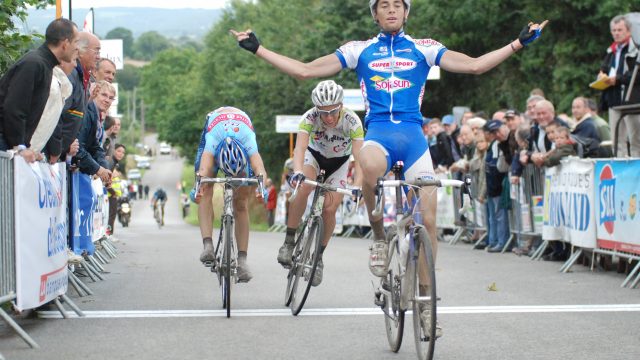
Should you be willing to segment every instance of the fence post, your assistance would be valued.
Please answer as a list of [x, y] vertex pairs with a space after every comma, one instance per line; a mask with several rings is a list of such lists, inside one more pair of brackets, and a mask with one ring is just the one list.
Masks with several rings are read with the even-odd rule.
[[[0, 151], [0, 305], [16, 299], [15, 244], [14, 207], [14, 172], [12, 156], [9, 152]], [[28, 345], [33, 348], [39, 348], [37, 343], [0, 307], [0, 317], [11, 326]]]

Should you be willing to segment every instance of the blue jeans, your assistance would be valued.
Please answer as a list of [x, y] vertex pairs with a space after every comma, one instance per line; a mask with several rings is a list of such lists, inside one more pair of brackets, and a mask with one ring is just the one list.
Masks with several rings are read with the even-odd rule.
[[497, 246], [503, 248], [509, 237], [509, 227], [507, 210], [499, 208], [500, 196], [496, 197], [489, 197], [486, 202], [488, 222], [488, 246], [493, 247]]

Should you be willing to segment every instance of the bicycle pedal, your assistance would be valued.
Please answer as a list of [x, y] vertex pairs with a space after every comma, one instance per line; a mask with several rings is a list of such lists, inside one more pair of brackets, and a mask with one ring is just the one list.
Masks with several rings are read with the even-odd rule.
[[374, 303], [375, 305], [380, 307], [383, 308], [386, 306], [386, 301], [385, 297], [383, 297], [381, 293], [376, 293], [374, 297]]
[[214, 266], [214, 262], [212, 261], [204, 261], [203, 264], [205, 267], [212, 267]]

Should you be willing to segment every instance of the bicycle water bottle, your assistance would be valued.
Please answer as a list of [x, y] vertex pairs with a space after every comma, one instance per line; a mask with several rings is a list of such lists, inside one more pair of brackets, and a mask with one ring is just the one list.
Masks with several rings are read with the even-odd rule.
[[409, 249], [409, 241], [410, 243], [409, 233], [407, 233], [403, 239], [399, 239], [399, 243], [400, 257], [401, 262], [400, 263], [402, 268], [406, 267], [407, 262], [407, 258]]

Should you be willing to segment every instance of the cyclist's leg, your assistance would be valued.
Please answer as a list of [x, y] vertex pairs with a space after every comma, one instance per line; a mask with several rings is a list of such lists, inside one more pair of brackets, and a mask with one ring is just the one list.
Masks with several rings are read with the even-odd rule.
[[389, 168], [388, 163], [388, 154], [382, 145], [376, 142], [369, 141], [365, 141], [359, 157], [360, 164], [363, 174], [362, 189], [368, 216], [376, 240], [381, 240], [385, 238], [383, 223], [383, 216], [373, 217], [372, 212], [375, 207], [375, 188], [378, 178], [385, 175]]
[[164, 201], [161, 201], [161, 222], [163, 226], [164, 224], [165, 208], [166, 200], [162, 200]]
[[[306, 208], [308, 197], [312, 190], [310, 186], [303, 184], [299, 188], [293, 203], [289, 203], [287, 222], [287, 226], [284, 243], [280, 248], [278, 254], [277, 261], [281, 264], [286, 267], [291, 265], [293, 251], [295, 240], [295, 234]], [[312, 180], [316, 180], [319, 167], [316, 161], [309, 151], [306, 151], [304, 161], [303, 172], [306, 177]]]
[[249, 221], [248, 200], [251, 195], [255, 193], [255, 187], [240, 187], [235, 190], [233, 202], [234, 208], [235, 232], [236, 243], [238, 251], [238, 261], [237, 268], [238, 280], [244, 282], [251, 280], [252, 274], [246, 262], [247, 256], [249, 237]]
[[[202, 184], [200, 187], [201, 196], [199, 199], [198, 213], [199, 225], [203, 242], [203, 251], [200, 256], [200, 261], [213, 261], [215, 257], [212, 237], [213, 231], [213, 221], [214, 213], [212, 200], [213, 194], [213, 184]], [[199, 172], [201, 176], [212, 177], [214, 173], [214, 159], [213, 154], [206, 152], [202, 154]]]

